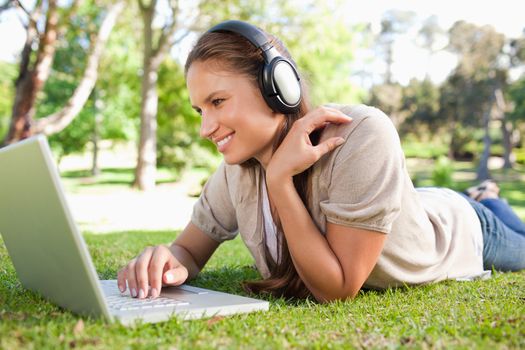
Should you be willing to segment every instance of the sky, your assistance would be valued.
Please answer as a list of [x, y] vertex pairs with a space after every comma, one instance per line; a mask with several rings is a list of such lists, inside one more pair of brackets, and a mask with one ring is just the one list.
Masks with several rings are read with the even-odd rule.
[[[525, 21], [523, 16], [519, 15], [523, 10], [523, 0], [499, 0], [495, 1], [479, 0], [442, 0], [438, 1], [390, 0], [346, 0], [344, 12], [351, 23], [371, 22], [373, 33], [379, 33], [382, 14], [391, 9], [415, 12], [417, 24], [405, 35], [401, 36], [394, 47], [393, 80], [406, 85], [412, 76], [421, 80], [428, 71], [431, 79], [437, 83], [442, 82], [458, 62], [454, 55], [443, 50], [430, 57], [427, 51], [417, 46], [415, 42], [415, 38], [422, 22], [427, 18], [433, 15], [437, 16], [440, 27], [447, 31], [457, 20], [463, 20], [479, 25], [491, 25], [498, 31], [508, 37], [517, 37], [521, 36], [525, 27]], [[374, 52], [360, 52], [354, 65], [367, 64], [372, 65], [367, 70], [377, 73], [375, 78], [377, 83], [377, 75], [383, 74], [385, 69], [382, 61], [377, 59], [371, 62], [367, 61]], [[366, 82], [360, 81], [361, 85], [369, 85], [370, 81]]]
[[[349, 23], [370, 23], [374, 32], [379, 32], [382, 13], [390, 9], [407, 10], [416, 12], [416, 21], [420, 22], [432, 15], [437, 15], [440, 26], [446, 30], [456, 21], [462, 19], [475, 24], [482, 25], [489, 24], [508, 37], [517, 37], [521, 35], [525, 25], [522, 14], [523, 0], [442, 0], [438, 1], [412, 0], [347, 0], [341, 2], [343, 7], [339, 13], [343, 13]], [[415, 45], [414, 38], [418, 29], [416, 25], [412, 30], [398, 40], [394, 49], [393, 79], [405, 85], [413, 76], [421, 80], [427, 71], [431, 79], [438, 83], [444, 80], [447, 75], [456, 63], [456, 59], [452, 54], [442, 51], [429, 58], [428, 53]], [[9, 15], [0, 15], [0, 60], [14, 62], [24, 43], [25, 33], [17, 17], [10, 11]], [[374, 72], [376, 78], [384, 72], [384, 64], [379, 60], [373, 59], [374, 53], [370, 51], [356, 52], [356, 61], [353, 66], [361, 70], [366, 64], [366, 70]], [[374, 78], [362, 78], [356, 82], [365, 85], [370, 84]]]

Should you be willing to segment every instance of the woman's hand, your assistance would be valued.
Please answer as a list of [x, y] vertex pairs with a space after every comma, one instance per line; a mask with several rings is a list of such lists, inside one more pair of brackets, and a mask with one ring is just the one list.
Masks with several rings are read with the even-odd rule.
[[[118, 273], [118, 286], [121, 292], [126, 291], [126, 281], [132, 297], [145, 298], [149, 294], [152, 298], [156, 298], [160, 293], [162, 284], [174, 286], [184, 283], [188, 277], [188, 269], [179, 262], [174, 256], [168, 247], [161, 245], [154, 247], [147, 247], [140, 255], [133, 259], [123, 268]], [[148, 294], [149, 285], [151, 289]]]
[[271, 178], [275, 181], [290, 179], [295, 175], [301, 173], [312, 165], [324, 155], [344, 143], [344, 139], [340, 137], [331, 137], [315, 146], [311, 144], [309, 136], [314, 130], [324, 127], [329, 123], [348, 123], [353, 119], [336, 109], [322, 106], [311, 111], [293, 124], [289, 132], [279, 147], [273, 155], [266, 170], [267, 178]]

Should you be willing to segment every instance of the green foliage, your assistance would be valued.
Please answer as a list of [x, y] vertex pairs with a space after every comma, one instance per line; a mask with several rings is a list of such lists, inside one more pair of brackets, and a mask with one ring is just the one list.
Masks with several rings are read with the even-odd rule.
[[15, 64], [0, 61], [0, 140], [3, 140], [5, 135], [8, 131], [11, 113], [12, 105], [14, 98], [15, 85], [15, 81], [17, 74], [17, 68]]
[[509, 115], [510, 119], [515, 122], [521, 121], [521, 122], [525, 121], [525, 76], [515, 82], [509, 87], [508, 94], [512, 103], [513, 103], [514, 107], [513, 111]]
[[514, 151], [516, 158], [516, 162], [519, 164], [524, 164], [525, 166], [525, 148], [517, 148], [519, 149], [515, 149]]
[[[309, 11], [298, 14], [295, 19], [292, 14], [288, 17], [290, 21], [295, 22], [291, 30], [286, 22], [281, 30], [277, 32], [288, 47], [310, 86], [310, 93], [313, 105], [324, 104], [330, 102], [349, 104], [358, 102], [363, 94], [362, 90], [351, 83], [349, 79], [351, 72], [351, 65], [357, 45], [355, 35], [365, 29], [361, 26], [349, 26], [345, 21], [345, 15], [337, 12], [338, 1], [331, 3], [324, 1], [310, 3]], [[299, 9], [307, 7], [301, 3]]]
[[[60, 156], [66, 155], [74, 152], [83, 152], [93, 136], [96, 116], [100, 115], [102, 120], [96, 120], [101, 139], [128, 139], [130, 130], [134, 130], [134, 126], [130, 123], [127, 110], [137, 99], [137, 95], [130, 92], [134, 87], [129, 84], [122, 84], [123, 78], [130, 75], [122, 72], [129, 67], [123, 64], [115, 65], [114, 61], [121, 61], [111, 48], [124, 46], [115, 39], [110, 39], [106, 53], [100, 64], [99, 80], [97, 86], [79, 114], [63, 131], [49, 137], [52, 146]], [[78, 85], [84, 73], [91, 40], [90, 36], [97, 31], [104, 14], [102, 9], [91, 2], [87, 2], [82, 4], [73, 18], [63, 39], [59, 43], [55, 56], [52, 73], [47, 81], [42, 94], [38, 98], [36, 118], [45, 117], [62, 109]], [[107, 57], [113, 55], [111, 69], [107, 64]], [[136, 69], [131, 74], [135, 75]]]
[[130, 5], [122, 12], [109, 38], [105, 49], [100, 61], [99, 76], [96, 86], [98, 97], [103, 103], [99, 111], [102, 115], [102, 123], [101, 138], [113, 140], [137, 140], [140, 116], [140, 77], [142, 66], [141, 22], [137, 20], [137, 9]]
[[[49, 139], [50, 146], [59, 154], [59, 157], [76, 152], [80, 152], [84, 150], [91, 137], [94, 123], [93, 100], [88, 100], [78, 116], [63, 130], [59, 133], [50, 136]], [[50, 76], [46, 84], [37, 109], [36, 117], [43, 117], [53, 113], [62, 108], [64, 104], [72, 94], [78, 82], [70, 76], [66, 75], [55, 74]], [[58, 60], [56, 64], [61, 64]]]
[[420, 81], [412, 79], [407, 87], [403, 87], [402, 108], [403, 112], [407, 114], [400, 128], [400, 133], [402, 136], [407, 133], [412, 133], [415, 135], [421, 135], [420, 139], [429, 136], [435, 135], [442, 125], [439, 115], [439, 108], [440, 92], [438, 86], [434, 85], [431, 80], [427, 79]]
[[402, 143], [402, 147], [406, 158], [410, 158], [429, 159], [435, 159], [441, 156], [446, 155], [448, 150], [448, 146], [441, 142], [421, 142], [416, 138], [404, 138]]
[[213, 163], [212, 158], [217, 155], [216, 147], [207, 140], [201, 139], [199, 135], [200, 117], [193, 109], [190, 104], [188, 92], [186, 88], [182, 68], [176, 61], [168, 59], [160, 66], [158, 84], [159, 95], [157, 145], [157, 161], [159, 165], [177, 170], [181, 170], [186, 167], [211, 167]]
[[444, 156], [440, 156], [435, 162], [431, 177], [433, 182], [434, 186], [451, 188], [454, 185], [452, 177], [454, 170], [451, 162], [448, 158]]
[[399, 119], [403, 117], [402, 110], [403, 87], [399, 84], [395, 83], [385, 83], [383, 84], [375, 85], [370, 90], [367, 103], [380, 109], [386, 113], [393, 120], [395, 125], [399, 127]]

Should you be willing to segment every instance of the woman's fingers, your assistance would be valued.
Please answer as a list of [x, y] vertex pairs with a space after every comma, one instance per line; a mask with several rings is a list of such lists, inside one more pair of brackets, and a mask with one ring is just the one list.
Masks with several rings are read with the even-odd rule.
[[[163, 277], [166, 272], [181, 269], [181, 268], [185, 269], [172, 254], [168, 247], [164, 246], [157, 246], [154, 251], [153, 255], [152, 255], [149, 267], [149, 281], [151, 288], [150, 294], [152, 298], [156, 298], [160, 293], [162, 286], [163, 281]], [[187, 272], [186, 277], [179, 284], [183, 283], [187, 277]], [[178, 284], [172, 283], [164, 283], [167, 284], [176, 285]]]
[[121, 270], [122, 271], [119, 275], [124, 282], [119, 282], [119, 287], [122, 292], [125, 291], [126, 280], [132, 298], [137, 296], [137, 285], [135, 272], [136, 258], [130, 261], [126, 267]]
[[155, 298], [161, 293], [162, 283], [169, 285], [179, 285], [185, 282], [188, 276], [188, 271], [173, 255], [167, 246], [158, 246], [156, 247], [148, 247], [137, 257], [129, 262], [127, 266], [122, 269], [118, 272], [117, 280], [118, 286], [121, 292], [125, 292], [126, 288], [126, 281], [132, 297], [145, 298], [149, 295]]
[[167, 271], [163, 274], [163, 282], [167, 285], [171, 285], [175, 286], [179, 285], [183, 283], [187, 280], [188, 276], [188, 271], [186, 267], [182, 265], [180, 265], [176, 267]]
[[117, 272], [117, 284], [119, 289], [121, 293], [124, 293], [126, 291], [127, 271], [127, 266], [126, 266]]
[[137, 296], [140, 300], [144, 298], [148, 295], [149, 277], [148, 270], [151, 258], [153, 254], [154, 248], [152, 247], [148, 247], [139, 255], [136, 261], [135, 268], [135, 275], [137, 287]]
[[299, 126], [303, 126], [308, 134], [319, 128], [326, 126], [327, 123], [346, 123], [352, 121], [352, 118], [348, 116], [340, 111], [336, 109], [328, 107], [319, 107], [313, 111], [313, 112], [299, 120], [300, 122]]
[[314, 147], [317, 159], [319, 159], [325, 154], [333, 150], [344, 143], [345, 139], [341, 137], [333, 137], [328, 139]]

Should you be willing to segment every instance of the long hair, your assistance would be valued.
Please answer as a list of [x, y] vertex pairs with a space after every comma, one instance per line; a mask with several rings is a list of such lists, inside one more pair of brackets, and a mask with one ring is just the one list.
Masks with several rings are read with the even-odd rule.
[[[246, 75], [258, 90], [258, 79], [260, 68], [264, 62], [261, 52], [243, 36], [230, 32], [207, 32], [201, 36], [189, 54], [185, 66], [185, 75], [193, 62], [199, 61], [208, 63], [227, 71]], [[244, 288], [253, 293], [268, 293], [278, 297], [282, 296], [288, 298], [306, 298], [310, 293], [299, 276], [294, 266], [280, 222], [277, 222], [278, 252], [279, 259], [276, 263], [273, 259], [265, 243], [265, 256], [270, 272], [270, 278], [259, 281], [248, 281], [244, 283]], [[279, 147], [295, 121], [303, 117], [310, 108], [307, 88], [302, 76], [301, 87], [303, 97], [297, 112], [289, 114], [285, 114], [285, 118], [273, 146], [274, 151]], [[310, 187], [308, 182], [310, 171], [309, 169], [293, 177], [294, 186], [307, 209]], [[280, 40], [274, 36], [267, 34], [268, 38], [274, 47], [285, 57], [293, 62], [291, 56]], [[243, 162], [241, 166], [251, 168], [259, 166], [259, 162], [253, 158]], [[318, 143], [318, 135], [315, 131], [311, 136], [313, 145]]]

